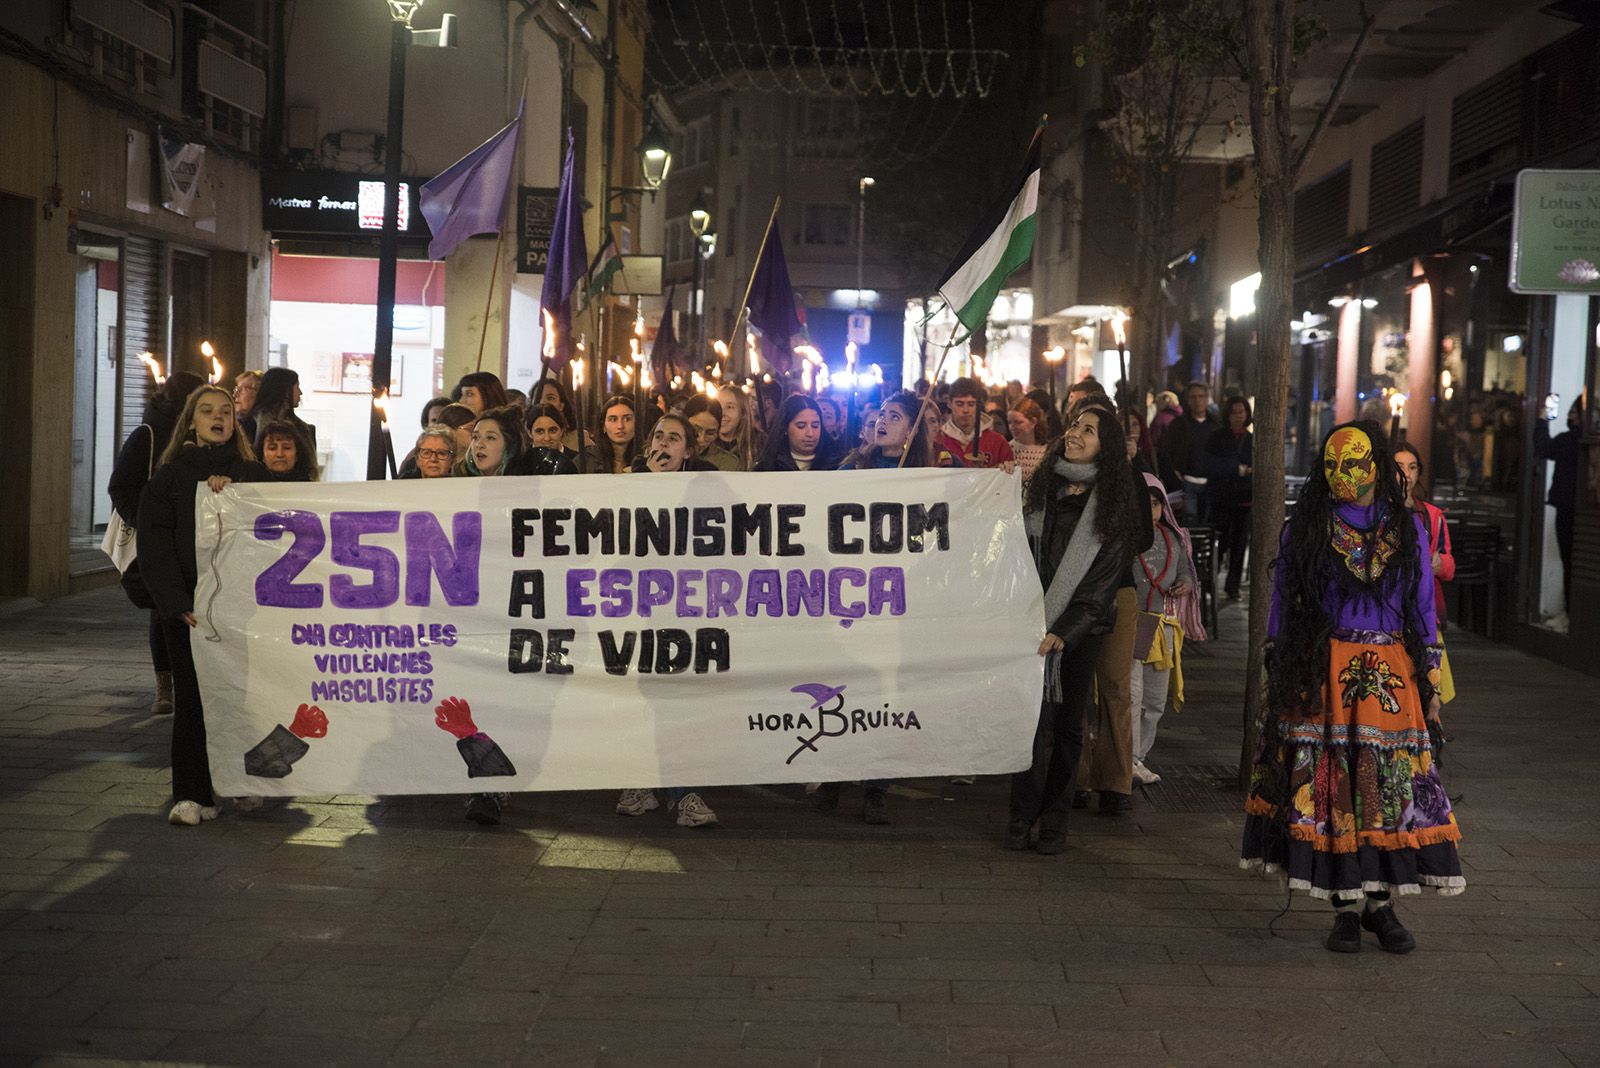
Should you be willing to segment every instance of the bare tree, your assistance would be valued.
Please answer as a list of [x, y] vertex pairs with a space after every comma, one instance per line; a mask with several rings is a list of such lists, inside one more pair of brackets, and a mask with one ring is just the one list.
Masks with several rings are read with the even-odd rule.
[[1120, 157], [1116, 177], [1132, 189], [1135, 201], [1132, 330], [1129, 372], [1135, 398], [1147, 387], [1161, 388], [1166, 384], [1158, 380], [1166, 315], [1163, 281], [1174, 252], [1176, 210], [1182, 169], [1193, 157], [1206, 129], [1218, 127], [1217, 113], [1228, 108], [1235, 88], [1227, 65], [1232, 6], [1225, 13], [1221, 0], [1126, 0], [1109, 6], [1098, 29], [1076, 53], [1080, 66], [1092, 55], [1112, 71], [1113, 116], [1102, 125]]
[[1241, 61], [1247, 89], [1259, 204], [1259, 258], [1262, 282], [1256, 296], [1258, 382], [1254, 429], [1258, 447], [1254, 454], [1247, 684], [1239, 775], [1242, 784], [1248, 779], [1256, 733], [1264, 716], [1267, 626], [1272, 587], [1271, 567], [1278, 554], [1280, 534], [1285, 514], [1283, 441], [1285, 437], [1293, 304], [1294, 193], [1301, 167], [1342, 100], [1350, 77], [1371, 35], [1375, 20], [1361, 0], [1359, 30], [1332, 90], [1306, 136], [1296, 140], [1291, 111], [1296, 62], [1326, 32], [1320, 21], [1298, 14], [1296, 0], [1243, 0]]

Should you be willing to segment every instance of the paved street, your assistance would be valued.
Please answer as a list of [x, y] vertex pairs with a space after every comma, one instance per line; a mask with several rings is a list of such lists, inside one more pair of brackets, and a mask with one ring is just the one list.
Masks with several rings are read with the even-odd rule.
[[462, 819], [457, 798], [312, 797], [186, 830], [165, 825], [167, 724], [148, 716], [149, 679], [142, 618], [112, 589], [0, 617], [0, 1056], [231, 1064], [456, 1063], [760, 1065], [1180, 1065], [1299, 1064], [1600, 1065], [1600, 856], [1594, 783], [1600, 760], [1593, 681], [1503, 648], [1461, 638], [1451, 648], [1462, 699], [1449, 709], [1448, 788], [1459, 801], [1469, 888], [1464, 897], [1408, 899], [1403, 910], [1422, 947], [1409, 957], [1331, 955], [1321, 947], [1329, 910], [1300, 898], [1282, 918], [1283, 891], [1235, 869], [1239, 795], [1217, 781], [1236, 759], [1242, 616], [1224, 612], [1225, 641], [1188, 649], [1191, 706], [1166, 727], [1151, 764], [1169, 777], [1126, 818], [1080, 817], [1067, 855], [1052, 859], [1000, 850], [1005, 784], [917, 781], [894, 792], [892, 828], [864, 827], [848, 790], [838, 816], [820, 816], [794, 787], [710, 790], [721, 828], [681, 831], [661, 811], [635, 821], [612, 815], [612, 794], [518, 795], [503, 826], [482, 831]]

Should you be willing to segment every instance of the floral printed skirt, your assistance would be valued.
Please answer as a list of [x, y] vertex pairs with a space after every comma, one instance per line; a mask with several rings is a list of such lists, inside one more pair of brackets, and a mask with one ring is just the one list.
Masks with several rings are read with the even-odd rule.
[[[1324, 689], [1323, 707], [1296, 716], [1280, 715], [1278, 738], [1262, 739], [1247, 800], [1241, 867], [1286, 871], [1290, 886], [1320, 897], [1360, 898], [1373, 890], [1412, 895], [1429, 885], [1443, 894], [1459, 894], [1465, 887], [1456, 843], [1461, 835], [1436, 766], [1409, 655], [1398, 637], [1368, 632], [1335, 637], [1330, 643], [1330, 682]], [[1263, 761], [1269, 744], [1290, 772], [1287, 783]], [[1287, 794], [1287, 828], [1283, 827], [1284, 790]]]

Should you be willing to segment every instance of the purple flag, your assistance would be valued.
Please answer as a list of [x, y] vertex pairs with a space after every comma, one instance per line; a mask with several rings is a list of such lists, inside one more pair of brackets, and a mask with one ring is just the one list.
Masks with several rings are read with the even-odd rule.
[[771, 350], [782, 355], [780, 369], [786, 368], [792, 357], [791, 338], [802, 329], [795, 307], [795, 297], [781, 244], [778, 226], [774, 222], [757, 265], [747, 305], [750, 325], [760, 331], [763, 342], [772, 346]]
[[681, 347], [676, 336], [673, 323], [673, 303], [675, 292], [674, 286], [668, 291], [662, 316], [652, 348], [650, 358], [651, 373], [656, 386], [664, 391], [670, 388], [672, 378], [680, 373]]
[[523, 103], [519, 102], [518, 115], [498, 132], [457, 162], [421, 187], [419, 195], [420, 208], [432, 234], [428, 251], [429, 259], [441, 260], [469, 237], [480, 234], [499, 234], [503, 209], [514, 171], [516, 149], [523, 118]]
[[574, 138], [570, 127], [567, 132], [567, 149], [561, 177], [540, 301], [545, 316], [543, 326], [546, 331], [555, 330], [554, 346], [546, 342], [547, 363], [552, 371], [558, 371], [568, 363], [575, 350], [572, 335], [572, 300], [575, 291], [586, 275], [587, 249], [583, 231], [582, 193], [579, 179], [575, 174]]

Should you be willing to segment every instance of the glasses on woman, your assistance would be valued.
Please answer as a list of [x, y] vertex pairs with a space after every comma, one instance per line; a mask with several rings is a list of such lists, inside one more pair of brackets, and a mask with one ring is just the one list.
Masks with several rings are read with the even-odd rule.
[[448, 460], [452, 458], [454, 454], [451, 450], [435, 449], [419, 449], [417, 453], [418, 459], [435, 460]]

